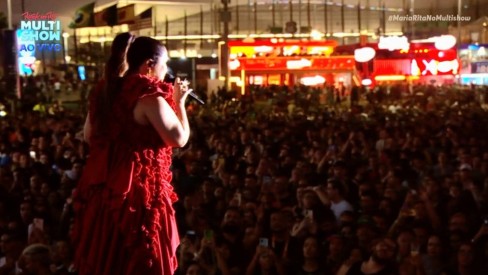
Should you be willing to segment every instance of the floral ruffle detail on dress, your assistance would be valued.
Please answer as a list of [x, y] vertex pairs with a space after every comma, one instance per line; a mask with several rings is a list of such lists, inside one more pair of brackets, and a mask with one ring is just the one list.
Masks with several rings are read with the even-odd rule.
[[145, 210], [143, 223], [140, 228], [146, 240], [147, 245], [150, 247], [152, 256], [156, 257], [159, 246], [161, 241], [166, 242], [158, 238], [160, 232], [168, 232], [168, 225], [165, 218], [168, 215], [174, 215], [172, 204], [178, 200], [171, 184], [171, 174], [170, 170], [171, 160], [171, 148], [162, 148], [157, 153], [151, 150], [146, 150], [140, 153], [136, 153], [136, 157], [134, 171], [134, 184], [138, 185], [142, 193], [141, 199]]

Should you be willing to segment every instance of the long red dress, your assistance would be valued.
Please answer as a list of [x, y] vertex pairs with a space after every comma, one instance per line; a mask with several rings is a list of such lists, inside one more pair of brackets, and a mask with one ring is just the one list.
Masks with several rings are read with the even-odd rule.
[[[102, 136], [93, 133], [90, 142], [90, 155], [74, 196], [75, 220], [72, 235], [75, 248], [75, 263], [80, 275], [117, 274], [157, 274], [172, 275], [177, 268], [176, 251], [179, 240], [172, 204], [178, 199], [171, 184], [172, 175], [170, 170], [172, 149], [163, 142], [154, 128], [150, 125], [144, 126], [136, 123], [133, 117], [133, 111], [139, 99], [149, 96], [160, 95], [174, 108], [172, 96], [173, 87], [156, 79], [137, 74], [125, 77], [121, 90], [114, 103], [109, 124], [108, 135]], [[97, 119], [94, 115], [94, 101], [102, 89], [96, 89], [91, 99], [90, 117], [92, 122]]]

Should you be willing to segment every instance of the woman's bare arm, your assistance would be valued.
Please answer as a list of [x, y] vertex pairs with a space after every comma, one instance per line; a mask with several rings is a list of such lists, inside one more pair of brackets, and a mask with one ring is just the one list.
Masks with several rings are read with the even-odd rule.
[[190, 134], [190, 130], [184, 102], [176, 103], [176, 111], [174, 111], [164, 98], [160, 96], [150, 96], [139, 100], [134, 111], [135, 120], [141, 124], [145, 124], [145, 122], [149, 122], [156, 130], [164, 142], [168, 145], [174, 147], [183, 147], [188, 142]]

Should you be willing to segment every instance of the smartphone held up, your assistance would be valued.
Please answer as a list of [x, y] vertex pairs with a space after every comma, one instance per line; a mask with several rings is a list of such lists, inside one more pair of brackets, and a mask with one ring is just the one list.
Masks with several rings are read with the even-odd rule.
[[259, 246], [264, 247], [268, 247], [269, 245], [269, 243], [268, 238], [260, 238], [259, 241]]

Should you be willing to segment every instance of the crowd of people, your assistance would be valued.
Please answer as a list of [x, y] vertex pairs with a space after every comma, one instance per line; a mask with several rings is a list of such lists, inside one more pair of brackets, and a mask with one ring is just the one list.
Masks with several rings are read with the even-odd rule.
[[[173, 150], [172, 183], [179, 197], [175, 206], [181, 244], [178, 250], [179, 264], [178, 274], [244, 274], [248, 275], [355, 274], [488, 274], [488, 130], [488, 112], [477, 99], [479, 93], [470, 88], [415, 86], [409, 95], [385, 92], [390, 90], [382, 87], [361, 95], [361, 100], [347, 107], [337, 101], [317, 100], [321, 92], [279, 87], [254, 87], [252, 98], [246, 96], [233, 100], [211, 95], [206, 105], [188, 105], [192, 133], [191, 140], [185, 148]], [[0, 165], [0, 274], [75, 274], [69, 236], [73, 218], [72, 197], [89, 151], [81, 132], [86, 114], [79, 110], [58, 112], [27, 111], [1, 118]]]

